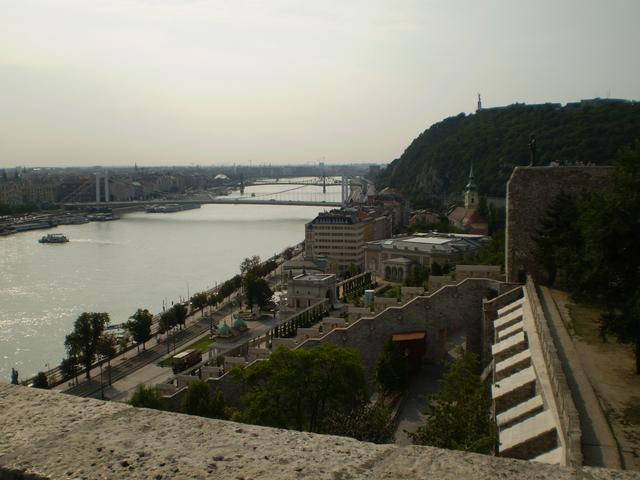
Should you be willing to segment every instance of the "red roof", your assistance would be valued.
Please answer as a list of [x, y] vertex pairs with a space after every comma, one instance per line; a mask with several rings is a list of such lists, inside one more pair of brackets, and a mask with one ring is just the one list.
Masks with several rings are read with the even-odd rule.
[[392, 341], [397, 342], [407, 341], [414, 340], [421, 340], [425, 339], [427, 333], [423, 332], [414, 332], [412, 333], [394, 334], [392, 337]]

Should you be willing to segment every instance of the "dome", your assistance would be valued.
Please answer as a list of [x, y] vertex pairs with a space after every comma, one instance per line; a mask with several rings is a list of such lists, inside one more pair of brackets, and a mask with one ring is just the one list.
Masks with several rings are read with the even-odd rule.
[[247, 326], [243, 319], [237, 317], [233, 323], [233, 328], [236, 330], [243, 330], [247, 329]]
[[230, 327], [225, 323], [219, 328], [218, 333], [218, 335], [223, 336], [230, 336], [232, 332], [231, 331]]

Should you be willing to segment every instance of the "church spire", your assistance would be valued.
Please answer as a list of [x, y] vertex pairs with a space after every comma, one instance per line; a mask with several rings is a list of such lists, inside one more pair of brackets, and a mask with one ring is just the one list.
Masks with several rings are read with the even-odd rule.
[[464, 195], [466, 208], [476, 207], [479, 201], [478, 197], [477, 188], [475, 181], [475, 177], [473, 167], [473, 161], [471, 161], [468, 182], [466, 186], [466, 190]]

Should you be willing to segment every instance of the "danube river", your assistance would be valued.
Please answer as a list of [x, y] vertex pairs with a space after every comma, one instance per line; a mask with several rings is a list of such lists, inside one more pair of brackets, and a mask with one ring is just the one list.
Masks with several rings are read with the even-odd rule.
[[[131, 213], [116, 221], [63, 226], [54, 229], [26, 232], [0, 238], [0, 380], [8, 382], [12, 366], [19, 370], [21, 380], [40, 370], [57, 365], [65, 354], [64, 338], [72, 329], [74, 320], [82, 311], [104, 311], [110, 314], [112, 323], [122, 323], [139, 307], [148, 308], [155, 313], [162, 309], [162, 305], [210, 287], [238, 273], [240, 263], [246, 256], [257, 255], [266, 258], [304, 240], [304, 225], [318, 213], [319, 207], [224, 205], [203, 205], [201, 209], [165, 214]], [[39, 244], [36, 240], [46, 233], [64, 233], [71, 241], [66, 244]], [[273, 191], [273, 187], [262, 186], [248, 189], [247, 193]], [[327, 199], [336, 199], [334, 188], [327, 195]]]

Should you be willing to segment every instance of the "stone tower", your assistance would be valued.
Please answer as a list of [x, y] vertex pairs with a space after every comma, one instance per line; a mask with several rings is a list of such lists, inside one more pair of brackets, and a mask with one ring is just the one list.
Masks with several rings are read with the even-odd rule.
[[479, 200], [478, 193], [473, 170], [473, 163], [471, 163], [469, 177], [464, 196], [464, 202], [465, 208], [473, 208], [478, 206]]

